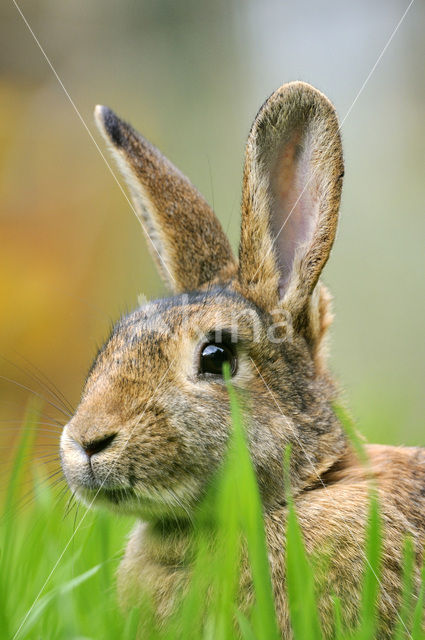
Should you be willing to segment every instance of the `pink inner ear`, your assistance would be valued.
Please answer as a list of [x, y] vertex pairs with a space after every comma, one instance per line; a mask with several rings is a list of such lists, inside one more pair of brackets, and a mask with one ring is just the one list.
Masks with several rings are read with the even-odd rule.
[[311, 163], [312, 148], [308, 133], [297, 131], [283, 147], [277, 157], [272, 176], [271, 184], [274, 202], [271, 217], [271, 230], [275, 240], [275, 247], [281, 274], [279, 282], [279, 292], [282, 299], [294, 275], [294, 264], [296, 256], [303, 257], [310, 247], [317, 224], [319, 213], [319, 200], [317, 186], [317, 180], [313, 173]]

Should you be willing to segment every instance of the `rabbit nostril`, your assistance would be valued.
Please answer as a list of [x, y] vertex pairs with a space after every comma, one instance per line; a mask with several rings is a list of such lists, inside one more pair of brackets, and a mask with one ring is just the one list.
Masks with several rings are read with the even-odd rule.
[[97, 439], [90, 442], [87, 442], [82, 445], [84, 450], [89, 458], [93, 455], [102, 451], [108, 447], [112, 442], [115, 438], [117, 434], [115, 433], [108, 436]]

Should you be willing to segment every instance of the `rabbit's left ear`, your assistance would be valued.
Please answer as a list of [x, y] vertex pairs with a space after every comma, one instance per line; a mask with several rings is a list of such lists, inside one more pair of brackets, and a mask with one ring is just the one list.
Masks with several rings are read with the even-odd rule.
[[344, 169], [338, 123], [334, 108], [324, 95], [309, 85], [301, 82], [295, 82], [282, 86], [264, 103], [255, 120], [248, 139], [244, 172], [241, 239], [239, 257], [239, 281], [243, 294], [268, 311], [283, 306], [291, 312], [295, 324], [306, 323], [302, 313], [309, 307], [313, 291], [330, 252], [335, 236]]
[[197, 289], [210, 282], [228, 280], [236, 272], [236, 264], [230, 245], [218, 219], [203, 197], [184, 175], [151, 144], [128, 124], [120, 119], [108, 107], [96, 106], [95, 116], [99, 129], [107, 141], [120, 168], [129, 185], [132, 198], [138, 215], [148, 236], [148, 244], [162, 277], [175, 293]]

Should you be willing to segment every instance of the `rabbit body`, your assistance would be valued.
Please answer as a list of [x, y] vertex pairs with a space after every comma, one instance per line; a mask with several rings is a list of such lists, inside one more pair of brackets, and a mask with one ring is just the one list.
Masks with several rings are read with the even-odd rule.
[[[413, 597], [417, 596], [420, 586], [420, 566], [425, 535], [423, 514], [425, 507], [425, 453], [422, 449], [369, 445], [367, 449], [370, 465], [367, 473], [349, 451], [336, 466], [323, 476], [323, 486], [304, 492], [294, 501], [307, 552], [313, 557], [324, 552], [329, 555], [321, 573], [317, 564], [315, 575], [322, 627], [326, 637], [333, 637], [334, 596], [341, 598], [343, 623], [353, 628], [358, 621], [365, 564], [365, 528], [370, 500], [370, 478], [374, 477], [379, 487], [379, 503], [384, 535], [382, 557], [381, 590], [379, 602], [379, 638], [390, 638], [394, 630], [400, 605], [403, 544], [406, 535], [410, 534], [417, 559], [413, 580]], [[190, 530], [167, 529], [140, 523], [133, 530], [118, 575], [119, 592], [123, 606], [137, 603], [137, 595], [147, 590], [152, 594], [160, 620], [166, 620], [173, 610], [176, 596], [188, 586], [190, 579], [190, 562], [187, 558], [190, 547]], [[265, 526], [278, 622], [284, 639], [292, 636], [287, 598], [283, 586], [285, 582], [285, 535], [286, 507], [276, 508], [265, 514]], [[243, 611], [254, 601], [249, 566], [245, 559], [241, 569], [240, 606]]]
[[[333, 594], [341, 597], [343, 617], [348, 625], [355, 624], [359, 611], [365, 561], [364, 550], [371, 477], [377, 484], [384, 534], [380, 604], [379, 637], [388, 638], [396, 623], [400, 597], [402, 552], [405, 535], [410, 533], [416, 553], [415, 590], [419, 589], [419, 570], [425, 538], [425, 452], [421, 449], [368, 445], [370, 465], [366, 470], [353, 453], [332, 407], [338, 393], [326, 367], [326, 331], [331, 321], [329, 293], [319, 279], [335, 238], [344, 169], [338, 123], [333, 106], [320, 92], [303, 82], [282, 85], [264, 104], [255, 118], [247, 143], [243, 182], [241, 239], [237, 261], [217, 218], [192, 184], [143, 137], [104, 106], [96, 109], [97, 122], [129, 184], [133, 202], [161, 272], [175, 296], [148, 303], [119, 321], [93, 363], [77, 411], [64, 430], [61, 441], [62, 465], [70, 487], [88, 504], [103, 504], [118, 512], [137, 514], [139, 521], [131, 535], [118, 574], [120, 598], [124, 605], [136, 604], [141, 592], [151, 591], [161, 621], [172, 613], [178, 593], [190, 581], [191, 513], [199, 503], [213, 475], [225, 457], [231, 422], [227, 390], [222, 375], [222, 363], [228, 363], [234, 385], [243, 397], [248, 442], [261, 493], [277, 615], [283, 638], [291, 637], [285, 582], [285, 489], [282, 462], [287, 444], [291, 445], [290, 478], [296, 509], [308, 553], [313, 557], [325, 553], [329, 560], [317, 572], [320, 615], [326, 635], [332, 636]], [[248, 608], [253, 598], [249, 569], [244, 560], [241, 573], [240, 607]]]

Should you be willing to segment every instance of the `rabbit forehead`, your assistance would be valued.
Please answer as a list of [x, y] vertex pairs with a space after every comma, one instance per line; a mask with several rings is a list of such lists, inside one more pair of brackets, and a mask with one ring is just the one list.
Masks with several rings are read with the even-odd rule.
[[147, 344], [164, 345], [176, 337], [180, 338], [184, 335], [192, 337], [218, 330], [236, 331], [248, 340], [253, 325], [264, 321], [264, 313], [240, 294], [230, 288], [225, 289], [217, 287], [206, 291], [193, 292], [154, 301], [131, 313], [120, 321], [115, 327], [110, 340], [122, 347]]
[[109, 338], [96, 356], [86, 381], [85, 396], [89, 395], [94, 385], [103, 387], [107, 379], [109, 387], [114, 380], [118, 380], [121, 388], [124, 381], [140, 382], [143, 371], [156, 374], [142, 379], [145, 387], [157, 386], [158, 378], [168, 370], [173, 370], [181, 360], [181, 351], [210, 336], [216, 331], [229, 332], [233, 338], [249, 342], [264, 320], [261, 311], [241, 295], [229, 288], [225, 289], [217, 287], [208, 291], [199, 291], [153, 301], [122, 318], [115, 326]]

